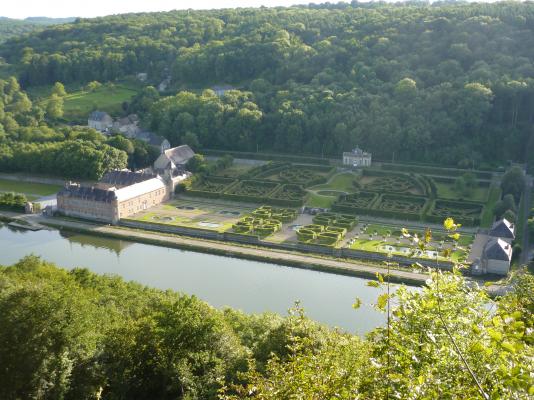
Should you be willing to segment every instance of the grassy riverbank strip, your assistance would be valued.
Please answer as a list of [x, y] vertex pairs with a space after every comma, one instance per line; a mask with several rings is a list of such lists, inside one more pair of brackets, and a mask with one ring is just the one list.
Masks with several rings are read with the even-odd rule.
[[[249, 246], [245, 245], [179, 236], [121, 227], [95, 224], [61, 218], [38, 218], [39, 223], [56, 228], [87, 234], [113, 238], [161, 246], [219, 255], [289, 266], [326, 272], [360, 277], [371, 279], [376, 279], [376, 273], [387, 274], [385, 266], [377, 264], [365, 264], [359, 261], [302, 254], [294, 252]], [[391, 269], [391, 281], [413, 285], [422, 285], [428, 277], [426, 274], [397, 269]]]

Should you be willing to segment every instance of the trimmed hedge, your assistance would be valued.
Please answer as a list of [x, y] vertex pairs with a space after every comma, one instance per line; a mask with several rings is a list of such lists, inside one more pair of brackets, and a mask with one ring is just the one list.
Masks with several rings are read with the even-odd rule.
[[250, 152], [230, 151], [226, 150], [202, 149], [203, 154], [211, 156], [222, 156], [227, 154], [231, 155], [235, 158], [259, 160], [270, 160], [300, 163], [305, 163], [323, 165], [330, 165], [330, 160], [311, 156], [298, 156], [287, 154], [256, 153]]
[[414, 165], [400, 164], [382, 163], [380, 167], [384, 170], [393, 171], [397, 171], [410, 172], [434, 175], [443, 176], [441, 175], [457, 177], [462, 175], [468, 172], [473, 172], [477, 178], [482, 179], [491, 180], [492, 176], [492, 172], [475, 170], [477, 171], [465, 169], [446, 168], [431, 166], [420, 166]]
[[441, 222], [448, 217], [452, 217], [457, 222], [467, 226], [475, 226], [480, 224], [481, 216], [484, 209], [484, 205], [480, 203], [460, 201], [444, 200], [439, 199], [434, 201], [431, 207], [425, 216], [425, 220], [429, 222]]
[[18, 193], [8, 192], [6, 193], [0, 193], [0, 209], [15, 211], [25, 211], [25, 204], [27, 203], [27, 199], [25, 195]]

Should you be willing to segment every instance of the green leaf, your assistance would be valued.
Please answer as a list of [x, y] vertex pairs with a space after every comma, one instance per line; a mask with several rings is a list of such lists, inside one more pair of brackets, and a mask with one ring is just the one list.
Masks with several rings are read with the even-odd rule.
[[428, 227], [425, 231], [424, 238], [425, 243], [429, 243], [432, 239], [432, 232]]
[[361, 307], [362, 303], [361, 299], [360, 298], [356, 298], [355, 301], [352, 306], [355, 309], [359, 309]]
[[381, 274], [377, 272], [376, 275], [377, 278], [380, 283], [384, 283], [384, 279], [382, 275]]
[[378, 282], [374, 281], [368, 281], [367, 284], [367, 286], [372, 287], [378, 287], [380, 286]]
[[451, 218], [447, 218], [443, 223], [443, 227], [448, 231], [450, 231], [455, 230], [456, 226], [453, 219]]
[[491, 328], [488, 328], [487, 330], [490, 337], [495, 341], [496, 341], [500, 342], [503, 338], [502, 333], [495, 330]]
[[389, 297], [387, 293], [383, 293], [385, 294], [380, 295], [377, 300], [377, 308], [381, 310], [384, 310], [387, 304], [388, 300]]
[[515, 348], [513, 344], [509, 342], [505, 341], [501, 343], [501, 346], [506, 350], [511, 353], [515, 353]]

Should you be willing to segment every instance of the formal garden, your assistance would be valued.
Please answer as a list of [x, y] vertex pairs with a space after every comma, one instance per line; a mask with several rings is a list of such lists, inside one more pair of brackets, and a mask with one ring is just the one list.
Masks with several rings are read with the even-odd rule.
[[[335, 168], [329, 166], [313, 165], [302, 165], [285, 162], [270, 162], [252, 167], [237, 168], [233, 165], [212, 175], [199, 177], [192, 182], [191, 186], [187, 189], [186, 194], [199, 197], [217, 198], [226, 200], [242, 202], [268, 204], [285, 207], [299, 207], [304, 205], [308, 194], [306, 190], [309, 186], [327, 182], [328, 178], [335, 172]], [[242, 174], [235, 174], [241, 169]]]
[[270, 206], [261, 206], [242, 218], [232, 226], [232, 232], [240, 234], [255, 235], [264, 238], [281, 230], [283, 224], [292, 222], [297, 216], [296, 210], [284, 208], [274, 208]]
[[440, 262], [444, 261], [465, 262], [469, 255], [474, 239], [474, 235], [465, 233], [458, 236], [450, 235], [443, 230], [431, 232], [431, 240], [422, 250], [420, 244], [427, 232], [417, 229], [408, 231], [398, 226], [375, 224], [363, 224], [358, 227], [353, 236], [347, 243], [347, 247], [353, 250], [395, 255], [416, 258], [435, 260]]
[[337, 246], [341, 240], [345, 238], [346, 234], [354, 228], [358, 221], [356, 217], [350, 215], [346, 215], [331, 213], [323, 213], [316, 215], [313, 219], [313, 224], [304, 225], [296, 230], [297, 238], [299, 243], [323, 245], [330, 246]]
[[188, 188], [187, 194], [194, 196], [285, 207], [299, 207], [303, 206], [325, 208], [337, 213], [380, 217], [394, 220], [439, 223], [446, 217], [451, 217], [465, 226], [490, 226], [493, 219], [493, 205], [500, 199], [500, 189], [491, 181], [492, 175], [488, 172], [463, 172], [453, 169], [392, 164], [384, 164], [356, 171], [336, 169], [332, 166], [300, 164], [281, 161], [272, 161], [249, 165], [233, 165], [207, 176], [198, 177]]

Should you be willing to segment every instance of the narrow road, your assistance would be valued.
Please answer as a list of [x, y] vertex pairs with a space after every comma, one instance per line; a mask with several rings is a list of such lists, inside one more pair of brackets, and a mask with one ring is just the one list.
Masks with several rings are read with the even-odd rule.
[[532, 183], [532, 178], [530, 175], [526, 175], [526, 179], [525, 190], [523, 201], [523, 217], [524, 217], [522, 237], [523, 237], [521, 257], [520, 258], [520, 263], [525, 264], [529, 262], [530, 249], [529, 248], [529, 239], [528, 220], [530, 208], [531, 200]]

